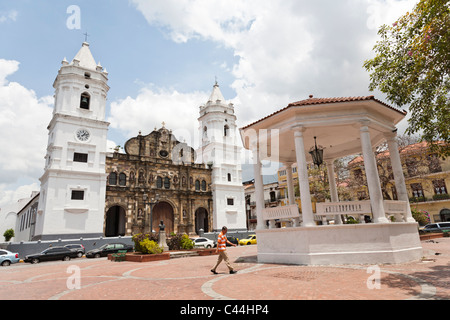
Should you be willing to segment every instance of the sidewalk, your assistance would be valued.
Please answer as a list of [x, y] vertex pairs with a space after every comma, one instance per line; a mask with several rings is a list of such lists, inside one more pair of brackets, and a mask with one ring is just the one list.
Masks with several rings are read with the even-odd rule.
[[[47, 262], [34, 265], [22, 263], [0, 269], [0, 300], [67, 300], [87, 299], [98, 300], [210, 300], [214, 299], [225, 300], [369, 300], [450, 299], [450, 237], [421, 242], [424, 249], [424, 260], [398, 265], [382, 265], [373, 267], [353, 265], [343, 266], [300, 266], [265, 264], [258, 264], [256, 258], [257, 246], [228, 247], [230, 259], [238, 273], [234, 275], [229, 274], [224, 263], [218, 269], [219, 275], [213, 275], [210, 271], [218, 256], [197, 256], [145, 263], [123, 262], [110, 262], [106, 258], [94, 259], [76, 259], [66, 262]], [[368, 286], [368, 279], [376, 279], [378, 271], [380, 287], [376, 288], [377, 282], [370, 281]], [[78, 283], [80, 288], [72, 290]]]

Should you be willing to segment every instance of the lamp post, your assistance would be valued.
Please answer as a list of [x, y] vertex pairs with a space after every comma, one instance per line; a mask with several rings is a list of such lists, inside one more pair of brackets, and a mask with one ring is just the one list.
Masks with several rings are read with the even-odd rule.
[[323, 147], [319, 146], [318, 148], [316, 141], [316, 137], [314, 137], [315, 142], [315, 146], [311, 148], [309, 153], [311, 154], [313, 161], [313, 162], [318, 168], [323, 162]]
[[143, 195], [143, 200], [145, 205], [150, 205], [150, 230], [152, 234], [153, 232], [153, 206], [158, 203], [159, 199], [159, 194], [156, 194], [154, 198], [149, 199], [148, 195], [145, 192]]

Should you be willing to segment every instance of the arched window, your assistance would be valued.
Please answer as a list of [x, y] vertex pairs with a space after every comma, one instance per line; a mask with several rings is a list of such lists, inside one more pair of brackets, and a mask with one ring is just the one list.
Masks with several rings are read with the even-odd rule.
[[124, 173], [120, 173], [119, 176], [119, 185], [122, 186], [126, 186], [126, 174]]
[[157, 188], [162, 188], [162, 178], [158, 176], [157, 178], [157, 182], [156, 185], [157, 183]]
[[170, 179], [167, 177], [165, 177], [164, 180], [164, 188], [166, 189], [170, 189]]
[[229, 132], [229, 127], [230, 126], [226, 125], [224, 127], [224, 136], [227, 137]]
[[203, 179], [201, 185], [202, 191], [206, 191], [206, 181], [204, 180]]
[[195, 182], [195, 189], [196, 191], [200, 191], [200, 182], [201, 181], [197, 180]]
[[89, 110], [90, 108], [90, 95], [86, 92], [85, 92], [81, 94], [80, 104], [80, 108], [83, 109]]
[[109, 176], [109, 182], [108, 180], [109, 185], [117, 185], [117, 173], [113, 172], [111, 172]]

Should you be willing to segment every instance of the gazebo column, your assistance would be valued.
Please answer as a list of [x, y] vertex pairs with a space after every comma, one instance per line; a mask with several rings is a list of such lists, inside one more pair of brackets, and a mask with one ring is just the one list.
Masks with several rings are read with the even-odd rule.
[[[329, 182], [330, 190], [331, 202], [339, 202], [337, 187], [335, 177], [334, 163], [334, 159], [326, 159], [327, 170]], [[340, 215], [335, 215], [335, 220], [336, 224], [342, 224], [342, 220]]]
[[394, 178], [398, 199], [407, 203], [405, 216], [404, 217], [406, 222], [416, 222], [412, 215], [410, 207], [408, 195], [401, 162], [400, 156], [398, 148], [398, 144], [396, 140], [397, 133], [395, 132], [385, 134], [388, 145], [390, 157]]
[[264, 198], [264, 194], [263, 179], [261, 174], [261, 170], [262, 166], [260, 161], [259, 154], [257, 147], [252, 150], [253, 154], [253, 164], [255, 185], [255, 205], [257, 220], [257, 230], [265, 229], [265, 222], [263, 219], [263, 210], [265, 207]]
[[286, 165], [287, 181], [288, 199], [289, 205], [291, 205], [295, 204], [295, 192], [293, 182], [292, 167], [292, 163], [287, 163]]
[[[287, 163], [286, 165], [287, 179], [288, 197], [289, 205], [296, 205], [295, 198], [295, 193], [293, 181], [292, 167], [292, 163]], [[299, 217], [293, 219], [293, 226], [296, 227], [300, 225], [299, 218]]]
[[373, 218], [375, 223], [389, 223], [389, 220], [385, 217], [385, 213], [381, 188], [375, 157], [372, 147], [369, 130], [367, 122], [363, 122], [363, 123], [360, 129], [361, 144], [362, 148], [364, 161], [364, 165], [368, 187], [369, 191], [370, 201], [372, 209]]
[[294, 129], [295, 147], [297, 162], [298, 183], [299, 184], [302, 212], [303, 226], [315, 226], [312, 207], [309, 184], [306, 156], [304, 146], [303, 133], [306, 129], [302, 127], [295, 127]]

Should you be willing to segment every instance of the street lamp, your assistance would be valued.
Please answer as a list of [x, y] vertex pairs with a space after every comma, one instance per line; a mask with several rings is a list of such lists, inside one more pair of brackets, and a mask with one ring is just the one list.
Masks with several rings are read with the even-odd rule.
[[323, 162], [323, 147], [319, 146], [318, 148], [316, 141], [316, 137], [314, 137], [315, 142], [315, 146], [311, 148], [309, 153], [311, 154], [313, 161], [313, 162], [318, 168]]
[[143, 195], [143, 200], [145, 205], [150, 205], [150, 230], [152, 234], [153, 232], [153, 207], [159, 200], [159, 194], [157, 194], [156, 193], [155, 198], [151, 198], [149, 202], [149, 200], [148, 196], [145, 192]]

